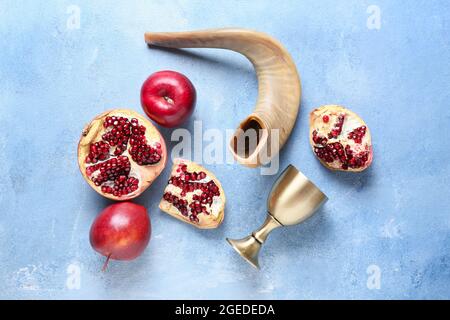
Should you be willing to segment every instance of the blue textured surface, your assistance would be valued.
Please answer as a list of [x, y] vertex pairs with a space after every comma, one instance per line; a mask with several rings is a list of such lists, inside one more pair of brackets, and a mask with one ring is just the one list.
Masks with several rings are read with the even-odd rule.
[[[69, 1], [47, 2], [2, 0], [0, 4], [0, 133], [0, 298], [7, 298], [348, 298], [450, 298], [450, 167], [449, 162], [450, 6], [448, 1], [339, 1], [228, 1], [202, 2], [194, 1], [125, 1], [112, 6], [109, 1], [74, 1], [81, 10], [80, 29], [67, 27]], [[139, 87], [148, 74], [161, 69], [178, 70], [191, 78], [198, 91], [198, 106], [187, 127], [192, 128], [193, 120], [203, 120], [203, 128], [233, 128], [250, 112], [256, 97], [257, 83], [250, 63], [238, 54], [217, 50], [193, 50], [189, 55], [148, 49], [143, 40], [144, 31], [174, 31], [226, 26], [240, 26], [264, 31], [278, 38], [290, 51], [302, 76], [303, 92], [301, 110], [295, 130], [281, 154], [281, 168], [293, 162], [331, 198], [324, 208], [304, 224], [274, 232], [261, 254], [262, 271], [258, 272], [245, 263], [224, 240], [225, 236], [242, 237], [264, 221], [265, 199], [275, 176], [261, 176], [259, 172], [236, 165], [209, 165], [221, 180], [228, 198], [225, 222], [218, 230], [200, 231], [161, 213], [157, 206], [168, 174], [168, 170], [136, 201], [149, 208], [153, 226], [152, 241], [142, 257], [132, 262], [112, 262], [107, 273], [99, 272], [104, 259], [91, 249], [88, 239], [89, 228], [96, 214], [110, 202], [99, 196], [85, 183], [77, 167], [76, 148], [81, 129], [94, 115], [114, 107], [126, 107], [140, 111]], [[308, 114], [314, 107], [329, 103], [343, 104], [360, 114], [370, 126], [374, 140], [375, 158], [372, 167], [362, 174], [335, 173], [325, 170], [314, 157], [308, 143]], [[381, 8], [381, 29], [375, 30], [367, 28], [367, 9], [373, 3]], [[380, 270], [379, 287], [370, 286], [373, 268]], [[71, 276], [79, 267], [81, 286], [70, 285]], [[166, 140], [170, 139], [171, 130], [163, 130]]]

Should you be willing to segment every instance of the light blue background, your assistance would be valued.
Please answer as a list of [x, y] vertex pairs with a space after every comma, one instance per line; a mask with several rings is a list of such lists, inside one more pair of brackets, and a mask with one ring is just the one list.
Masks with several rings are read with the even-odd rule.
[[[450, 139], [450, 95], [449, 1], [210, 1], [122, 1], [113, 5], [108, 1], [19, 1], [1, 0], [0, 5], [0, 294], [0, 298], [259, 298], [299, 299], [332, 298], [450, 298]], [[262, 252], [260, 273], [251, 268], [224, 241], [225, 237], [242, 237], [261, 224], [265, 215], [265, 199], [275, 176], [261, 176], [259, 172], [236, 165], [209, 165], [222, 181], [228, 200], [225, 222], [218, 230], [200, 231], [159, 212], [158, 205], [169, 169], [136, 201], [149, 209], [153, 228], [152, 241], [143, 256], [132, 262], [112, 262], [106, 274], [99, 272], [104, 259], [91, 249], [87, 236], [93, 219], [109, 202], [93, 191], [82, 178], [77, 167], [76, 150], [81, 128], [95, 115], [113, 107], [127, 107], [141, 112], [138, 91], [145, 78], [156, 70], [171, 69], [187, 74], [198, 90], [197, 109], [186, 127], [192, 129], [194, 120], [203, 120], [203, 128], [233, 129], [250, 111], [256, 99], [257, 85], [251, 64], [238, 54], [219, 50], [194, 50], [187, 54], [148, 49], [143, 40], [144, 31], [174, 31], [227, 26], [239, 26], [265, 31], [280, 40], [292, 54], [302, 78], [303, 94], [297, 125], [281, 156], [281, 168], [292, 162], [329, 195], [330, 200], [322, 210], [302, 225], [275, 231]], [[345, 105], [361, 115], [369, 125], [373, 137], [375, 156], [372, 168], [361, 174], [335, 173], [323, 168], [315, 158], [308, 145], [308, 114], [314, 107], [330, 103]], [[368, 7], [371, 3], [381, 8], [381, 30], [367, 29]], [[68, 8], [73, 3], [81, 8], [81, 27], [74, 30], [67, 28]], [[80, 267], [81, 285], [79, 290], [72, 290], [65, 285], [71, 265]], [[381, 270], [380, 289], [371, 289], [367, 285], [370, 267]], [[162, 130], [167, 142], [172, 130]]]

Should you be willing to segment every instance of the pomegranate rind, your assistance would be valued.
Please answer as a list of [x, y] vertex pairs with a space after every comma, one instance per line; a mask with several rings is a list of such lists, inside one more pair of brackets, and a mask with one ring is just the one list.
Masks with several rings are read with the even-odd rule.
[[[156, 127], [146, 118], [133, 110], [125, 109], [114, 109], [105, 112], [97, 116], [89, 123], [83, 129], [78, 145], [78, 163], [80, 171], [84, 178], [91, 187], [102, 196], [115, 201], [126, 201], [137, 197], [149, 187], [152, 183], [160, 174], [166, 166], [167, 158], [167, 151], [164, 139]], [[86, 165], [85, 161], [86, 157], [89, 153], [90, 144], [101, 140], [101, 136], [104, 131], [103, 122], [107, 116], [114, 116], [138, 119], [139, 123], [143, 124], [146, 128], [145, 136], [150, 143], [160, 142], [162, 151], [161, 159], [157, 164], [138, 166], [129, 155], [128, 157], [133, 166], [133, 169], [139, 174], [139, 188], [133, 192], [119, 197], [112, 194], [106, 194], [101, 191], [101, 186], [96, 186], [86, 173], [86, 167], [93, 164]], [[124, 154], [128, 155], [128, 149]]]
[[174, 205], [162, 198], [159, 205], [160, 210], [166, 213], [179, 220], [187, 223], [196, 227], [200, 229], [212, 229], [216, 228], [223, 222], [224, 218], [224, 212], [225, 208], [226, 198], [224, 191], [220, 182], [213, 173], [209, 171], [203, 167], [191, 161], [183, 159], [178, 158], [174, 159], [171, 174], [171, 176], [177, 175], [176, 171], [180, 164], [187, 164], [187, 172], [201, 171], [205, 172], [208, 177], [218, 186], [220, 193], [221, 204], [220, 209], [217, 215], [209, 214], [210, 215], [202, 214], [198, 214], [199, 223], [194, 223], [190, 221], [189, 217], [183, 216], [180, 212]]
[[[315, 109], [310, 113], [309, 126], [310, 126], [309, 137], [310, 144], [314, 153], [315, 144], [313, 140], [313, 131], [320, 127], [323, 131], [326, 126], [326, 131], [333, 126], [332, 121], [328, 121], [325, 125], [323, 119], [323, 115], [334, 115], [345, 114], [347, 119], [350, 117], [358, 122], [358, 126], [366, 126], [366, 131], [363, 141], [363, 145], [367, 146], [367, 150], [369, 153], [367, 162], [361, 168], [352, 168], [344, 169], [339, 165], [334, 165], [336, 162], [327, 163], [315, 155], [322, 165], [331, 170], [350, 172], [361, 172], [368, 168], [371, 164], [373, 159], [373, 148], [372, 146], [370, 129], [361, 117], [354, 112], [340, 105], [325, 105]], [[347, 137], [344, 137], [344, 140], [348, 141]]]

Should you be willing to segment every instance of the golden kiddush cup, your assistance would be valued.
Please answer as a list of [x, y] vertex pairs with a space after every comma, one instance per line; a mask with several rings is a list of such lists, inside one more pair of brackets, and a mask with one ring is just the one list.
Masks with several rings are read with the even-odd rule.
[[262, 245], [265, 241], [272, 230], [279, 227], [294, 225], [299, 224], [314, 214], [317, 209], [328, 199], [324, 193], [318, 188], [305, 176], [298, 170], [293, 165], [289, 165], [281, 174], [274, 184], [268, 198], [267, 202], [268, 212], [266, 220], [260, 228], [249, 236], [239, 240], [226, 239], [237, 252], [252, 265], [259, 269], [258, 255]]

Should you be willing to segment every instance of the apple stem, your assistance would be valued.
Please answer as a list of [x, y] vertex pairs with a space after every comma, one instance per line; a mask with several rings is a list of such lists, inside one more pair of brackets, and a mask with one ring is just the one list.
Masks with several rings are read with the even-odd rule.
[[107, 258], [102, 268], [102, 272], [105, 272], [107, 268], [107, 266], [111, 256], [111, 255], [110, 253], [107, 257]]
[[169, 97], [167, 96], [162, 97], [168, 102], [168, 103], [173, 104], [173, 100]]

